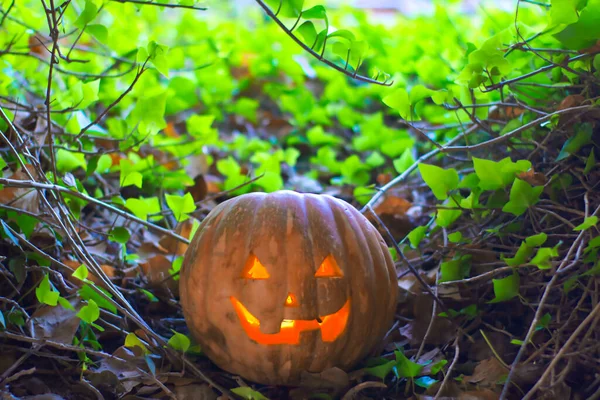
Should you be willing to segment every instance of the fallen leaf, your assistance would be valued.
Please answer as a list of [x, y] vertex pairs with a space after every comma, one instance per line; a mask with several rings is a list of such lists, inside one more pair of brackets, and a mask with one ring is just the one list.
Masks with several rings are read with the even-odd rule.
[[412, 207], [412, 204], [407, 200], [403, 198], [394, 196], [386, 196], [383, 201], [375, 206], [374, 210], [378, 215], [389, 214], [398, 217], [405, 215], [408, 210]]
[[157, 289], [162, 289], [167, 290], [174, 295], [178, 295], [179, 291], [179, 287], [178, 282], [171, 277], [170, 271], [172, 267], [172, 261], [163, 255], [157, 255], [145, 261], [138, 263], [150, 287]]
[[176, 386], [174, 391], [177, 398], [177, 400], [216, 400], [218, 396], [209, 385], [205, 384], [189, 384], [191, 385], [180, 386]]
[[[164, 235], [159, 242], [160, 247], [166, 250], [168, 255], [177, 255], [179, 256], [184, 255], [188, 247], [188, 245], [170, 236]], [[186, 239], [190, 239], [191, 232], [195, 224], [198, 225], [199, 221], [194, 218], [190, 218], [177, 224], [175, 232]]]
[[[113, 354], [114, 357], [102, 359], [98, 368], [91, 370], [88, 379], [92, 380], [92, 374], [100, 374], [104, 371], [108, 371], [117, 377], [119, 383], [123, 385], [123, 389], [124, 393], [128, 393], [142, 382], [144, 376], [143, 372], [147, 366], [145, 361], [142, 357], [138, 356], [131, 350], [121, 345]], [[104, 378], [97, 378], [109, 381], [112, 379], [109, 375], [105, 375]]]
[[533, 186], [544, 186], [548, 181], [547, 177], [543, 173], [535, 172], [532, 167], [530, 170], [516, 174], [518, 178], [525, 181]]
[[496, 400], [500, 398], [500, 394], [496, 393], [489, 389], [482, 389], [484, 390], [479, 390], [463, 392], [458, 396], [458, 400]]
[[176, 129], [175, 124], [171, 121], [169, 122], [168, 122], [166, 128], [165, 126], [164, 133], [165, 133], [167, 137], [173, 138], [177, 138], [180, 136]]
[[194, 185], [186, 189], [186, 193], [190, 193], [195, 203], [204, 200], [208, 193], [208, 185], [204, 177], [201, 173], [194, 178]]
[[473, 375], [469, 376], [465, 376], [465, 382], [476, 384], [483, 387], [496, 385], [508, 374], [508, 370], [494, 357], [478, 362], [473, 372]]
[[[116, 274], [116, 269], [110, 265], [102, 264], [99, 266], [109, 279], [115, 278]], [[74, 272], [78, 268], [82, 265], [79, 261], [66, 259], [61, 261]], [[105, 287], [104, 283], [88, 268], [89, 273], [87, 278], [94, 283], [103, 287]], [[73, 277], [71, 273], [66, 277], [70, 282], [80, 287], [83, 283], [80, 279]]]
[[[40, 192], [33, 188], [20, 188], [5, 186], [0, 191], [0, 203], [24, 210], [35, 214], [39, 213], [39, 198]], [[4, 178], [23, 181], [30, 181], [31, 179], [27, 173], [20, 169]], [[32, 165], [26, 164], [27, 169], [34, 179], [38, 177], [37, 173]], [[45, 191], [41, 191], [42, 194]]]
[[[71, 345], [76, 332], [79, 326], [80, 320], [76, 315], [76, 311], [70, 310], [60, 306], [55, 307], [43, 305], [35, 311], [36, 312], [32, 315], [33, 335], [35, 338], [41, 340], [48, 339], [57, 342]], [[79, 300], [71, 300], [70, 303], [76, 310], [79, 304]]]
[[581, 105], [585, 100], [585, 97], [581, 95], [577, 94], [575, 95], [569, 95], [564, 98], [559, 105], [557, 109], [558, 111], [563, 110]]

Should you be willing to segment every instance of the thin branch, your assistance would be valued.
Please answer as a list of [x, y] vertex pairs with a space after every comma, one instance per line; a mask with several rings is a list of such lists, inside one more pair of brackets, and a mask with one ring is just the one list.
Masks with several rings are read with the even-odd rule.
[[530, 400], [532, 397], [548, 377], [548, 376], [553, 370], [556, 365], [562, 358], [573, 343], [586, 326], [592, 322], [596, 315], [600, 313], [600, 304], [599, 302], [572, 334], [552, 360], [540, 378], [532, 388], [523, 398], [523, 400]]
[[553, 113], [545, 115], [518, 128], [501, 136], [489, 140], [484, 142], [473, 145], [461, 146], [450, 146], [444, 147], [441, 151], [445, 153], [461, 151], [473, 151], [478, 150], [503, 143], [514, 136], [551, 119], [552, 117], [577, 111], [586, 111], [595, 107], [597, 107], [592, 105], [584, 105], [586, 106], [581, 106], [569, 108], [557, 111]]
[[147, 5], [161, 7], [166, 8], [170, 8], [177, 9], [175, 8], [189, 9], [193, 10], [204, 11], [208, 8], [188, 5], [177, 4], [165, 3], [161, 3], [149, 1], [137, 0], [111, 0], [109, 1], [120, 3], [129, 3], [141, 5]]
[[74, 196], [84, 200], [98, 205], [120, 216], [141, 224], [151, 229], [173, 238], [186, 244], [190, 244], [189, 240], [177, 234], [172, 231], [139, 218], [127, 212], [95, 198], [84, 194], [58, 185], [43, 183], [31, 180], [17, 180], [5, 178], [0, 178], [0, 184], [10, 187], [25, 188], [33, 188], [43, 190], [49, 190]]
[[464, 132], [451, 139], [446, 145], [440, 148], [436, 148], [420, 157], [405, 171], [382, 187], [378, 191], [361, 210], [362, 213], [366, 212], [369, 208], [373, 208], [374, 204], [390, 189], [403, 181], [422, 163], [442, 152], [445, 152], [448, 147], [474, 132], [480, 127], [474, 125]]
[[[307, 52], [320, 61], [332, 68], [356, 80], [379, 85], [390, 86], [394, 83], [385, 81], [381, 82], [365, 76], [359, 75], [355, 72], [351, 72], [346, 69], [323, 57], [323, 54], [319, 54], [310, 47], [304, 43], [295, 35], [285, 25], [262, 0], [255, 0], [265, 11], [270, 18], [274, 20], [285, 33]], [[323, 45], [325, 48], [325, 43]]]

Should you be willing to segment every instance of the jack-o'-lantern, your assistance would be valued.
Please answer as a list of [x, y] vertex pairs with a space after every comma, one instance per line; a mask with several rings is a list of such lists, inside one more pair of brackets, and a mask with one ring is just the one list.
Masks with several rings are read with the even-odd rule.
[[386, 244], [371, 223], [352, 206], [331, 196], [282, 191], [269, 194], [255, 193], [240, 196], [224, 202], [213, 209], [201, 224], [186, 253], [180, 276], [181, 303], [188, 327], [209, 358], [222, 368], [256, 382], [267, 384], [297, 384], [303, 372], [320, 372], [331, 367], [349, 368], [366, 356], [381, 339], [392, 321], [396, 305], [397, 289], [396, 273]]

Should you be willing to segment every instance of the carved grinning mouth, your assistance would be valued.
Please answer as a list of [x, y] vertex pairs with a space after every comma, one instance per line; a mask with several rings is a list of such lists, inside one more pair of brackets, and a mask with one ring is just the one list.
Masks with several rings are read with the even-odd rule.
[[249, 338], [261, 344], [298, 344], [300, 341], [300, 334], [306, 331], [321, 330], [321, 337], [324, 342], [333, 342], [342, 334], [346, 326], [350, 309], [350, 300], [349, 298], [341, 308], [334, 313], [311, 320], [292, 320], [286, 319], [282, 320], [279, 332], [272, 334], [266, 334], [260, 331], [260, 320], [250, 313], [244, 305], [233, 296], [230, 299], [239, 318], [241, 324]]

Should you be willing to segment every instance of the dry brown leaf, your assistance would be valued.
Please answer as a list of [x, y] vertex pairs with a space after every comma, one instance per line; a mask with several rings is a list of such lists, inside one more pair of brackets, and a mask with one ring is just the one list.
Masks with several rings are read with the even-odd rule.
[[218, 396], [211, 388], [208, 384], [191, 384], [190, 385], [180, 386], [176, 386], [174, 391], [176, 396], [178, 400], [216, 400]]
[[[123, 386], [121, 394], [129, 393], [135, 387], [141, 383], [143, 378], [143, 371], [147, 367], [143, 358], [139, 357], [131, 350], [123, 346], [117, 349], [113, 354], [114, 358], [108, 358], [100, 360], [100, 366], [96, 369], [91, 371], [89, 378], [92, 381], [94, 374], [100, 374], [106, 370], [118, 378], [118, 382]], [[113, 378], [105, 374], [105, 376], [96, 378], [107, 382], [111, 382]]]
[[43, 56], [49, 56], [50, 54], [46, 47], [48, 45], [52, 43], [52, 39], [47, 36], [38, 33], [28, 36], [28, 42], [29, 50], [33, 53]]
[[[76, 332], [79, 326], [80, 319], [76, 316], [76, 312], [63, 307], [54, 307], [44, 305], [37, 309], [32, 316], [33, 330], [33, 337], [40, 340], [44, 340], [48, 339], [57, 342], [71, 345]], [[69, 301], [76, 310], [79, 304], [78, 300]]]
[[488, 389], [484, 389], [482, 390], [468, 391], [460, 394], [458, 398], [460, 400], [495, 400], [499, 399], [500, 395]]
[[403, 198], [394, 196], [386, 196], [383, 201], [375, 206], [374, 210], [378, 215], [382, 215], [386, 214], [393, 215], [397, 217], [404, 216], [408, 210], [412, 207], [412, 204], [407, 200]]
[[[433, 301], [429, 294], [414, 295], [412, 315], [413, 320], [400, 328], [400, 333], [409, 340], [412, 345], [420, 345], [424, 338], [430, 324], [432, 311]], [[427, 337], [426, 344], [439, 345], [449, 342], [456, 334], [456, 330], [448, 319], [435, 316], [430, 333]]]
[[145, 261], [139, 263], [139, 265], [150, 286], [156, 289], [165, 289], [169, 291], [173, 294], [178, 295], [179, 291], [179, 283], [172, 278], [169, 271], [172, 267], [172, 261], [164, 255], [157, 255]]
[[558, 111], [563, 110], [581, 105], [585, 100], [585, 97], [581, 96], [583, 95], [571, 95], [567, 96], [562, 100], [557, 109]]
[[393, 178], [393, 175], [390, 173], [381, 173], [377, 175], [376, 182], [377, 180], [378, 185], [383, 186], [390, 182]]
[[[102, 264], [101, 263], [100, 267], [109, 279], [115, 278], [116, 274], [116, 269], [110, 265]], [[80, 262], [74, 260], [66, 259], [61, 262], [74, 271], [82, 265]], [[99, 278], [88, 268], [88, 279], [97, 285], [101, 286], [105, 286]], [[70, 274], [67, 278], [70, 282], [78, 286], [80, 286], [84, 283]]]
[[208, 185], [204, 177], [204, 175], [200, 174], [194, 178], [194, 185], [193, 185], [185, 190], [190, 193], [194, 201], [197, 202], [201, 201], [207, 197], [208, 191]]
[[537, 172], [532, 168], [530, 170], [517, 174], [518, 178], [525, 181], [533, 186], [544, 186], [548, 181], [547, 177], [543, 173]]
[[[180, 256], [184, 255], [188, 247], [188, 245], [170, 236], [164, 235], [159, 242], [159, 246], [167, 251], [167, 254]], [[190, 218], [186, 220], [181, 222], [176, 226], [175, 231], [177, 234], [187, 239], [190, 239], [191, 232], [193, 228], [194, 224], [199, 224], [198, 220], [194, 218]]]
[[[30, 188], [19, 188], [6, 186], [0, 190], [0, 203], [24, 210], [35, 214], [39, 213], [39, 193], [36, 189]], [[29, 175], [20, 169], [4, 178], [23, 181], [31, 181]], [[29, 164], [25, 166], [35, 180], [38, 176], [33, 166]]]
[[485, 387], [494, 386], [500, 382], [508, 373], [508, 371], [504, 365], [498, 361], [494, 356], [480, 362], [475, 368], [472, 375], [464, 377], [464, 381], [470, 383]]
[[168, 122], [166, 128], [165, 126], [164, 133], [165, 133], [167, 137], [176, 138], [177, 138], [180, 136], [177, 130], [173, 121], [169, 121], [171, 122]]

